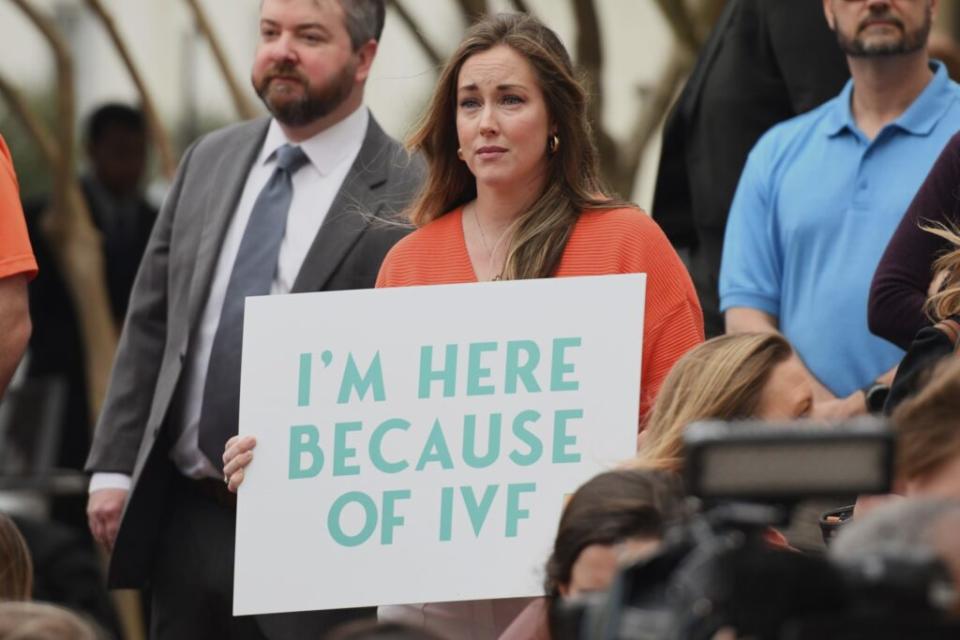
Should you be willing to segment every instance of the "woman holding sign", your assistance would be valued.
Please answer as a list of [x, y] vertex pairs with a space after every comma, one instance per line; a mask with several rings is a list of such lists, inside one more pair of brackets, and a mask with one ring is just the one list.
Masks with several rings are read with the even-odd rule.
[[534, 18], [517, 13], [488, 18], [472, 27], [442, 73], [427, 113], [409, 144], [424, 155], [429, 169], [425, 184], [409, 215], [418, 230], [399, 242], [385, 258], [376, 286], [381, 287], [461, 283], [481, 281], [633, 273], [648, 273], [643, 345], [641, 415], [642, 421], [669, 369], [686, 351], [703, 341], [703, 317], [692, 283], [679, 258], [655, 222], [640, 209], [606, 195], [599, 174], [597, 153], [591, 137], [587, 95], [577, 80], [570, 58], [557, 36]]
[[[424, 155], [429, 170], [425, 184], [409, 215], [417, 230], [398, 243], [385, 258], [376, 286], [392, 287], [536, 278], [647, 273], [643, 342], [641, 404], [637, 424], [641, 424], [670, 368], [686, 351], [703, 341], [703, 317], [693, 286], [684, 266], [655, 222], [637, 207], [607, 195], [600, 180], [597, 154], [590, 132], [587, 94], [577, 79], [569, 56], [556, 34], [535, 19], [518, 13], [486, 18], [471, 28], [443, 71], [428, 110], [409, 145]], [[496, 638], [526, 603], [521, 599], [380, 608], [382, 616], [414, 622], [453, 638]], [[230, 487], [235, 490], [251, 457], [252, 439], [231, 439], [224, 457]]]

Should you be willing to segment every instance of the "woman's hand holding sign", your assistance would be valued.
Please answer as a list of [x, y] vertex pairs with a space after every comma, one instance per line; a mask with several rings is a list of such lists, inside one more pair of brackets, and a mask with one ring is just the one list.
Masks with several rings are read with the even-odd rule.
[[237, 435], [230, 438], [226, 443], [223, 457], [224, 467], [224, 479], [230, 491], [236, 493], [244, 478], [245, 469], [253, 460], [253, 449], [256, 445], [256, 439], [252, 436], [241, 436]]

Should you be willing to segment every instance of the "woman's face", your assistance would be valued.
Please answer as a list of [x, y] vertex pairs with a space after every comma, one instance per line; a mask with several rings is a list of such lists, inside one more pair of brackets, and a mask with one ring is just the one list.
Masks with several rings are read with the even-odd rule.
[[787, 420], [808, 417], [813, 405], [813, 392], [811, 382], [808, 374], [798, 357], [794, 354], [774, 367], [762, 391], [755, 418], [766, 420]]
[[464, 62], [458, 77], [456, 123], [462, 159], [476, 178], [479, 188], [509, 189], [518, 188], [523, 191], [538, 188], [545, 178], [547, 161], [547, 138], [551, 133], [547, 107], [533, 68], [524, 57], [506, 45], [500, 45], [473, 55]]

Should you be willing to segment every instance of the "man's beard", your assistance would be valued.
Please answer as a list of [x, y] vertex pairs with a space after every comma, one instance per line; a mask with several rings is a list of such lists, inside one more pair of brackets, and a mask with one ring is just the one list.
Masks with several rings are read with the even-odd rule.
[[[293, 127], [303, 126], [311, 123], [331, 113], [345, 101], [353, 89], [355, 68], [353, 63], [347, 65], [324, 86], [318, 88], [312, 87], [308, 80], [294, 65], [284, 64], [276, 65], [267, 71], [258, 84], [255, 77], [252, 81], [256, 92], [275, 119], [282, 124]], [[296, 81], [301, 85], [303, 92], [299, 98], [289, 98], [273, 95], [271, 91], [272, 80], [283, 77], [287, 82]]]
[[[919, 28], [912, 32], [907, 32], [902, 22], [897, 18], [889, 14], [877, 15], [872, 15], [865, 21], [858, 26], [857, 35], [851, 39], [838, 28], [836, 32], [839, 46], [846, 55], [853, 57], [877, 57], [903, 55], [917, 52], [925, 48], [932, 28], [932, 9], [928, 4], [924, 22]], [[902, 37], [897, 40], [887, 40], [874, 44], [867, 42], [861, 35], [869, 23], [878, 20], [888, 21], [901, 31]], [[838, 24], [835, 15], [833, 23]]]

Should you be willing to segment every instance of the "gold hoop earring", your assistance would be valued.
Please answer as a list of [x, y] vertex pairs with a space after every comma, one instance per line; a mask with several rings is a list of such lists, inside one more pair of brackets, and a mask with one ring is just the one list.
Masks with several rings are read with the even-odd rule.
[[555, 154], [560, 146], [560, 140], [558, 134], [552, 134], [548, 139], [548, 148], [551, 154]]
[[463, 152], [462, 148], [458, 148], [456, 154], [457, 152], [457, 156], [462, 162], [463, 158]]

